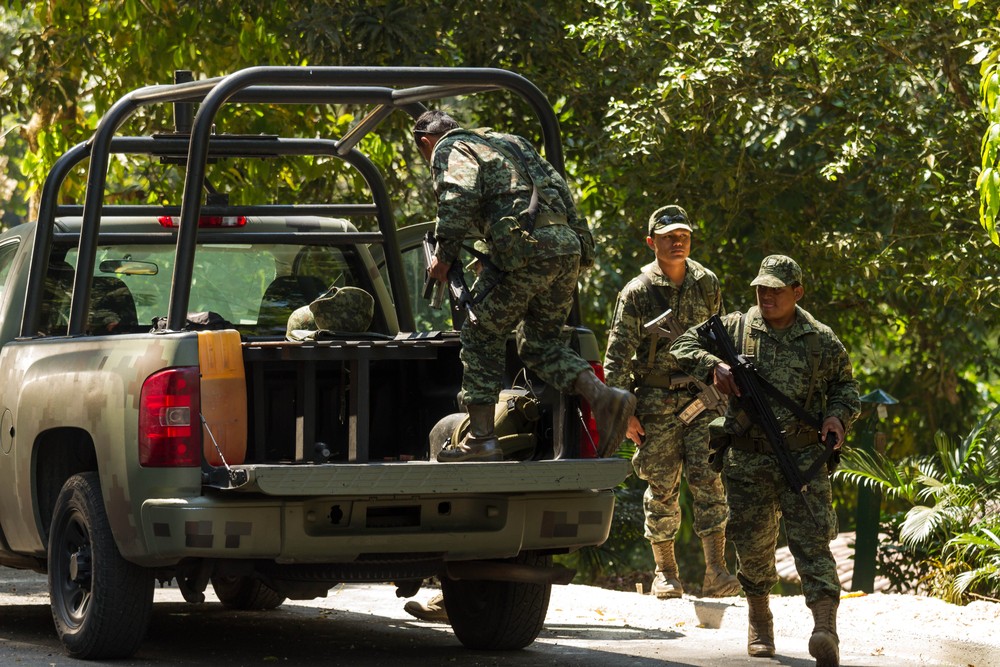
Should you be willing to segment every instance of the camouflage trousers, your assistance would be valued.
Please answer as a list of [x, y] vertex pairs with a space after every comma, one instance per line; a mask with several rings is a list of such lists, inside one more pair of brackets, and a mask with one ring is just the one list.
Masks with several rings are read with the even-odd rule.
[[[724, 470], [730, 514], [726, 537], [736, 548], [738, 565], [737, 576], [747, 595], [767, 595], [778, 580], [775, 565], [775, 553], [778, 537], [779, 521], [783, 516], [788, 544], [800, 578], [806, 603], [810, 604], [824, 597], [839, 598], [841, 588], [835, 561], [829, 546], [837, 531], [837, 520], [833, 510], [831, 482], [823, 467], [811, 481], [805, 499], [792, 491], [782, 475], [774, 455], [729, 450]], [[793, 452], [803, 473], [820, 453], [819, 445]], [[818, 529], [806, 508], [806, 502], [819, 525]]]
[[[530, 265], [510, 273], [473, 309], [478, 319], [476, 324], [465, 321], [461, 334], [462, 349], [460, 355], [464, 368], [462, 399], [465, 404], [495, 403], [503, 386], [507, 339], [514, 328], [518, 353], [523, 363], [546, 382], [564, 392], [572, 393], [576, 377], [591, 366], [568, 346], [562, 331], [571, 307], [579, 273], [579, 255], [561, 255], [532, 261]], [[491, 275], [485, 272], [472, 288], [474, 296], [490, 283]]]
[[708, 424], [716, 414], [707, 412], [698, 417], [690, 426], [685, 426], [675, 415], [691, 397], [687, 392], [665, 392], [667, 414], [637, 415], [646, 433], [642, 447], [638, 448], [632, 460], [636, 475], [648, 483], [643, 500], [646, 538], [655, 543], [674, 539], [682, 520], [680, 507], [678, 502], [682, 470], [693, 498], [693, 528], [699, 537], [725, 530], [727, 518], [727, 508], [724, 489], [719, 474], [713, 471], [708, 461]]

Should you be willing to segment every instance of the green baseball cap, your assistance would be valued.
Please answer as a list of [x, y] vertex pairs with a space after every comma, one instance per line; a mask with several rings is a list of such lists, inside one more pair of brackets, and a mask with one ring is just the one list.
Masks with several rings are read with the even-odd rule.
[[780, 255], [770, 255], [762, 261], [757, 277], [752, 281], [751, 286], [762, 286], [774, 288], [778, 288], [802, 283], [802, 271], [798, 264], [788, 256]]
[[650, 216], [648, 224], [648, 235], [652, 237], [653, 235], [665, 234], [678, 229], [683, 229], [693, 233], [686, 211], [682, 207], [675, 205], [668, 205], [658, 209]]

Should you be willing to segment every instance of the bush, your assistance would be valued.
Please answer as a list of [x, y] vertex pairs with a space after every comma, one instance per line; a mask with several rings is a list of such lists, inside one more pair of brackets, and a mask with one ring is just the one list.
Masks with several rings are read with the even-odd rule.
[[[935, 434], [935, 455], [907, 458], [897, 464], [880, 454], [849, 448], [845, 451], [842, 466], [837, 474], [851, 481], [882, 491], [888, 497], [910, 506], [894, 531], [893, 522], [883, 528], [890, 534], [898, 534], [898, 540], [884, 542], [880, 548], [879, 562], [884, 575], [902, 587], [907, 576], [911, 584], [950, 602], [964, 603], [974, 598], [1000, 599], [1000, 434], [993, 420], [1000, 412], [998, 406], [983, 416], [969, 434], [956, 445], [950, 437], [942, 432]], [[892, 548], [900, 548], [908, 555], [905, 559], [892, 558]]]

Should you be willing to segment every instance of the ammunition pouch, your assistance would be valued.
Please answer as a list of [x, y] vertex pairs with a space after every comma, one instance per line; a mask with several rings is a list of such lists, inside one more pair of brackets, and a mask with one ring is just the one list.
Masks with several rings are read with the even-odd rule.
[[691, 376], [683, 373], [676, 373], [671, 375], [667, 375], [662, 373], [651, 372], [641, 377], [637, 384], [638, 387], [647, 387], [663, 389], [688, 390], [695, 394], [699, 390], [695, 381]]
[[501, 270], [510, 271], [521, 269], [527, 265], [534, 252], [532, 245], [536, 242], [527, 230], [528, 215], [526, 210], [517, 216], [505, 216], [493, 222], [490, 229], [491, 245], [491, 251], [490, 256]]
[[725, 417], [717, 417], [710, 422], [708, 427], [709, 433], [709, 463], [712, 469], [717, 473], [721, 473], [724, 466], [725, 456], [726, 452], [731, 445], [733, 436], [724, 430]]

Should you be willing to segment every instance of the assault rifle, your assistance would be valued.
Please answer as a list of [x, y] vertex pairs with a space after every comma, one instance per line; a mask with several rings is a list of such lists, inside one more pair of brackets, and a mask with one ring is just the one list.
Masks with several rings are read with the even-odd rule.
[[[721, 393], [713, 385], [707, 385], [698, 379], [686, 374], [679, 374], [670, 378], [670, 389], [678, 386], [694, 384], [698, 389], [698, 393], [693, 400], [686, 405], [677, 416], [685, 425], [689, 425], [700, 415], [707, 410], [716, 411], [720, 416], [724, 414], [727, 403]], [[664, 340], [669, 347], [685, 330], [671, 309], [667, 309], [652, 320], [643, 325], [644, 332], [653, 337], [650, 347], [648, 363], [648, 369], [653, 367], [658, 340]]]
[[[764, 395], [763, 384], [777, 392], [765, 379], [759, 377], [756, 369], [742, 354], [738, 354], [732, 340], [718, 315], [714, 315], [696, 329], [700, 337], [714, 343], [715, 350], [731, 370], [734, 379], [740, 390], [741, 396], [733, 398], [747, 414], [751, 421], [761, 429], [770, 444], [779, 465], [780, 470], [791, 490], [801, 497], [814, 524], [820, 526], [806, 499], [808, 484], [819, 467], [826, 462], [836, 443], [836, 435], [829, 432], [826, 444], [827, 452], [803, 475], [785, 440], [785, 433], [780, 427], [772, 409]], [[809, 418], [810, 424], [819, 428], [819, 419]]]
[[[475, 325], [478, 321], [472, 307], [482, 301], [486, 296], [500, 281], [505, 274], [491, 261], [487, 255], [467, 246], [462, 246], [483, 264], [484, 270], [490, 270], [491, 282], [480, 290], [478, 295], [474, 298], [466, 281], [463, 265], [456, 259], [451, 263], [447, 275], [447, 287], [452, 296], [455, 310], [461, 311], [464, 307], [470, 324]], [[428, 273], [423, 288], [423, 298], [431, 300], [431, 306], [438, 308], [443, 300], [441, 284], [429, 275], [431, 260], [434, 256], [437, 242], [432, 232], [428, 231], [425, 235], [423, 241], [424, 256]]]
[[444, 293], [446, 285], [432, 278], [429, 273], [431, 262], [434, 256], [436, 242], [432, 232], [428, 231], [423, 240], [423, 249], [425, 265], [428, 272], [425, 278], [423, 289], [423, 298], [430, 301], [429, 305], [433, 309], [437, 310], [441, 308], [443, 301]]

